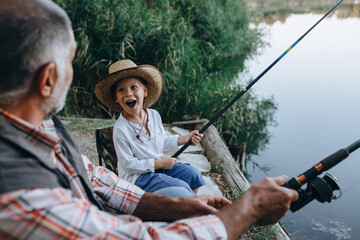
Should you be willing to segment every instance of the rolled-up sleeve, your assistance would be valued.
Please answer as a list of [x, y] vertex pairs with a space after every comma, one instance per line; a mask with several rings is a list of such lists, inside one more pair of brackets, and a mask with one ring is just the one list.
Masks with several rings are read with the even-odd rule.
[[88, 172], [88, 176], [92, 184], [94, 191], [100, 198], [104, 204], [107, 210], [118, 213], [123, 213], [132, 214], [137, 206], [141, 198], [145, 191], [131, 183], [119, 178], [116, 174], [109, 170], [103, 167], [96, 166], [89, 161], [87, 157], [83, 156], [83, 161], [86, 167]]
[[178, 150], [179, 148], [177, 141], [178, 143], [178, 137], [180, 136], [176, 135], [173, 135], [165, 137], [164, 142], [164, 150]]

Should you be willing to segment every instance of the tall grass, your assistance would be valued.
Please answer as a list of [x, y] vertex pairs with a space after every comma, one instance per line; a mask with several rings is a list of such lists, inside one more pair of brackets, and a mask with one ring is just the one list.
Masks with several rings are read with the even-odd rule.
[[[210, 119], [242, 88], [233, 81], [243, 69], [245, 60], [261, 45], [258, 30], [249, 28], [249, 17], [244, 1], [240, 0], [94, 0], [56, 0], [68, 13], [72, 21], [77, 43], [77, 52], [74, 64], [74, 80], [68, 95], [66, 107], [61, 115], [77, 115], [85, 117], [117, 117], [114, 113], [100, 104], [93, 94], [94, 81], [107, 74], [109, 66], [117, 60], [127, 58], [138, 64], [150, 64], [156, 66], [162, 73], [164, 81], [164, 89], [158, 102], [153, 107], [159, 111], [165, 122], [179, 121], [184, 114], [195, 115]], [[259, 148], [268, 141], [267, 126], [273, 123], [273, 116], [276, 106], [273, 99], [259, 99], [250, 93], [229, 110], [215, 125], [221, 130], [233, 130], [236, 136], [235, 143], [247, 142], [249, 155], [256, 154]]]

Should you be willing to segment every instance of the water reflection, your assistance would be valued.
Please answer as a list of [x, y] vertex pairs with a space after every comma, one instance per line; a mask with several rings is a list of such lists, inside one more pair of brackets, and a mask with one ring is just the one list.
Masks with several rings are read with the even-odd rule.
[[[358, 90], [360, 86], [358, 67], [360, 60], [360, 29], [359, 6], [354, 4], [342, 6], [332, 15], [327, 18], [295, 48], [260, 80], [253, 88], [256, 93], [261, 96], [273, 96], [278, 103], [277, 121], [279, 125], [270, 129], [273, 136], [267, 148], [254, 158], [254, 161], [265, 164], [271, 164], [270, 177], [286, 173], [290, 177], [296, 176], [328, 155], [360, 138], [360, 113], [359, 109], [360, 97]], [[346, 160], [329, 171], [333, 175], [337, 177], [344, 194], [339, 200], [324, 204], [314, 201], [295, 214], [290, 212], [284, 218], [287, 230], [294, 239], [360, 239], [360, 223], [358, 219], [359, 212], [356, 207], [360, 196], [360, 184], [355, 184], [359, 181], [360, 149], [351, 154]], [[268, 41], [270, 45], [261, 50], [261, 55], [254, 60], [247, 63], [250, 76], [255, 77], [261, 72], [283, 52], [290, 45], [323, 15], [315, 12], [297, 14], [273, 14], [271, 23], [264, 26], [268, 34], [264, 35], [264, 40]], [[254, 182], [265, 176], [263, 172], [247, 169], [252, 176], [250, 180]]]
[[[330, 3], [319, 5], [315, 2], [311, 3], [307, 2], [302, 4], [302, 1], [295, 1], [291, 3], [296, 6], [288, 5], [271, 5], [259, 6], [259, 4], [249, 4], [251, 12], [254, 17], [254, 22], [264, 22], [269, 25], [279, 21], [279, 22], [284, 23], [286, 20], [286, 18], [295, 13], [300, 14], [310, 13], [317, 14], [323, 14], [328, 11], [332, 7], [334, 3]], [[350, 3], [345, 1], [341, 4], [333, 14], [339, 19], [360, 17], [360, 4], [353, 1]]]

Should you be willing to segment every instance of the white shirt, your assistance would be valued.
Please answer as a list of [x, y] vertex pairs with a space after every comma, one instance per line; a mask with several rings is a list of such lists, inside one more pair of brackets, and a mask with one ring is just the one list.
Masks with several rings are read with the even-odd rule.
[[167, 136], [163, 126], [160, 114], [155, 109], [147, 109], [149, 121], [148, 122], [148, 127], [150, 131], [150, 137], [144, 127], [143, 127], [140, 134], [140, 137], [143, 142], [142, 144], [136, 137], [141, 128], [141, 125], [130, 122], [124, 118], [122, 114], [119, 117], [114, 126], [113, 135], [114, 146], [118, 160], [118, 171], [119, 177], [128, 181], [134, 183], [140, 175], [149, 172], [154, 172], [154, 160], [164, 156], [163, 151], [168, 150], [178, 150], [179, 147], [177, 143], [178, 139], [178, 135]]

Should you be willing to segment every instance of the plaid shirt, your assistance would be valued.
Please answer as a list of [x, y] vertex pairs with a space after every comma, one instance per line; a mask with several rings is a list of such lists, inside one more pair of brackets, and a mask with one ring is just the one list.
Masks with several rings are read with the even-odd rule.
[[46, 122], [41, 130], [5, 111], [0, 108], [0, 118], [6, 119], [16, 130], [15, 134], [21, 135], [38, 151], [45, 151], [51, 156], [49, 160], [56, 165], [58, 169], [66, 175], [70, 184], [70, 190], [61, 187], [51, 188], [25, 188], [4, 193], [0, 195], [0, 239], [79, 239], [83, 238], [100, 239], [226, 239], [226, 231], [220, 219], [212, 215], [182, 220], [160, 226], [150, 222], [143, 222], [135, 216], [113, 213], [133, 213], [144, 192], [134, 185], [120, 179], [113, 173], [102, 167], [95, 167], [87, 158], [83, 158], [88, 170], [88, 176], [91, 181], [94, 191], [101, 199], [106, 211], [100, 210], [89, 201], [82, 184], [75, 170], [61, 152], [60, 144], [61, 140], [57, 137], [44, 131], [55, 130], [50, 122]]

